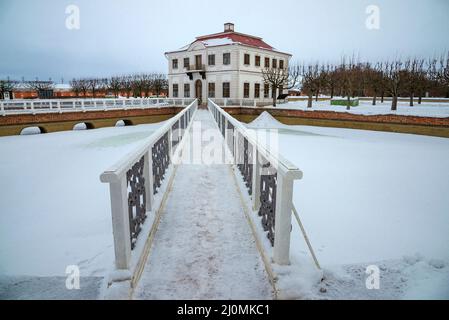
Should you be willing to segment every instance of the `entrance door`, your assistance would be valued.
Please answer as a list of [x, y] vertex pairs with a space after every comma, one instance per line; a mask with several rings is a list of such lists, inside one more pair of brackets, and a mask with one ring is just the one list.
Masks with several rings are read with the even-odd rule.
[[198, 105], [201, 105], [202, 103], [202, 84], [201, 80], [197, 80], [195, 83], [195, 98], [199, 99], [198, 100]]

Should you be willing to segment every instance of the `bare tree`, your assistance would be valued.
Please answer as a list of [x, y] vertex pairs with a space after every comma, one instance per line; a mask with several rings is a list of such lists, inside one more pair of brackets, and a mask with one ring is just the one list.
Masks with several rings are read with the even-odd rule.
[[301, 70], [301, 76], [302, 82], [301, 80], [302, 89], [308, 96], [308, 101], [307, 108], [312, 108], [313, 96], [319, 91], [320, 85], [320, 73], [324, 70], [320, 67], [319, 63], [314, 63], [316, 64], [302, 65]]
[[273, 106], [276, 106], [277, 92], [278, 88], [281, 91], [285, 89], [291, 89], [295, 87], [298, 83], [300, 75], [300, 70], [299, 66], [295, 65], [288, 68], [265, 68], [262, 72], [263, 79], [264, 83], [268, 85], [272, 88], [272, 92]]
[[168, 88], [168, 81], [165, 75], [166, 74], [158, 73], [154, 73], [153, 75], [152, 73], [151, 88], [152, 92], [158, 97], [162, 92], [167, 90]]
[[423, 72], [424, 60], [415, 58], [413, 59], [408, 59], [405, 61], [403, 74], [404, 78], [404, 88], [407, 92], [410, 99], [409, 105], [412, 106], [414, 105], [414, 97], [418, 90], [420, 77]]
[[446, 97], [449, 98], [449, 52], [448, 50], [446, 57], [442, 56], [440, 59], [439, 64], [439, 68], [437, 72], [437, 79], [439, 84], [444, 88], [446, 93]]
[[384, 77], [387, 91], [391, 94], [392, 98], [391, 110], [393, 111], [397, 110], [398, 97], [404, 85], [404, 70], [403, 63], [399, 60], [395, 60], [397, 61], [392, 61], [385, 63], [384, 72]]
[[341, 72], [341, 76], [342, 82], [341, 80], [343, 94], [347, 97], [347, 104], [346, 109], [350, 111], [351, 103], [351, 97], [355, 97], [356, 92], [360, 87], [360, 64], [356, 63], [354, 57], [348, 59], [348, 61], [346, 64], [346, 58], [343, 56], [342, 61], [340, 68]]
[[133, 84], [132, 77], [128, 75], [126, 75], [121, 77], [121, 87], [124, 92], [125, 90], [126, 97], [129, 98], [130, 96], [130, 92], [131, 92], [133, 88]]
[[105, 89], [106, 80], [101, 78], [87, 78], [89, 79], [84, 79], [88, 88], [91, 92], [92, 93], [92, 97], [95, 98], [97, 93], [98, 92]]
[[39, 97], [41, 97], [44, 92], [51, 90], [54, 88], [54, 84], [52, 80], [50, 79], [46, 81], [47, 80], [40, 80], [36, 76], [36, 80], [30, 81], [25, 82], [25, 85], [30, 89], [36, 91]]
[[108, 82], [108, 89], [111, 90], [114, 95], [115, 98], [118, 98], [118, 94], [119, 96], [121, 89], [122, 91], [122, 85], [121, 78], [117, 76], [114, 76], [110, 78]]

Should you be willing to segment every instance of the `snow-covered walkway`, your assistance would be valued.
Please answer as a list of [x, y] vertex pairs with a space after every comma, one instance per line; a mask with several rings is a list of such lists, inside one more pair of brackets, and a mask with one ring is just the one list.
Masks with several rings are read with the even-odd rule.
[[[272, 288], [270, 284], [249, 226], [246, 220], [236, 187], [229, 166], [225, 164], [193, 164], [189, 161], [179, 165], [148, 260], [133, 297], [137, 299], [272, 299]], [[209, 111], [199, 109], [193, 121], [201, 121], [201, 130], [218, 130]], [[223, 139], [202, 142], [203, 147], [218, 153], [223, 147]], [[191, 128], [190, 137], [194, 133]]]

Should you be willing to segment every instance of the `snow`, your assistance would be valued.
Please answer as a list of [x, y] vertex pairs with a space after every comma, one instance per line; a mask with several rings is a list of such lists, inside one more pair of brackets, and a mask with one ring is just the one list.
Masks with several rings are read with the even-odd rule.
[[22, 130], [20, 134], [21, 135], [33, 135], [42, 133], [40, 128], [36, 126], [31, 126], [33, 127], [27, 127], [23, 129]]
[[[347, 112], [352, 114], [373, 115], [380, 115], [391, 114], [412, 116], [433, 117], [444, 118], [449, 117], [449, 103], [439, 102], [423, 102], [420, 106], [415, 102], [414, 106], [410, 107], [408, 102], [402, 101], [398, 102], [398, 111], [391, 111], [391, 101], [385, 101], [381, 104], [379, 99], [376, 106], [372, 106], [372, 101], [359, 100], [359, 106], [351, 107], [351, 110], [346, 110], [346, 106], [330, 106], [330, 100], [313, 101], [312, 108], [307, 108], [307, 99], [300, 101], [294, 101], [283, 104], [278, 104], [275, 108], [279, 109], [293, 109], [307, 111], [324, 111]], [[273, 106], [268, 106], [267, 109], [273, 108]]]
[[[449, 186], [449, 172], [447, 168], [449, 156], [449, 139], [415, 135], [305, 126], [283, 126], [279, 132], [280, 153], [300, 168], [304, 174], [303, 179], [295, 182], [294, 193], [294, 202], [319, 260], [324, 269], [325, 281], [321, 284], [308, 282], [299, 286], [292, 286], [293, 281], [301, 282], [304, 278], [304, 269], [309, 270], [312, 261], [296, 222], [292, 221], [293, 227], [291, 252], [300, 272], [289, 274], [280, 282], [286, 292], [290, 291], [303, 297], [316, 298], [449, 298], [449, 202], [446, 197]], [[371, 264], [381, 265], [381, 290], [367, 290], [365, 286], [365, 267]], [[263, 114], [248, 126], [260, 129], [265, 121], [267, 129], [279, 127], [278, 121], [267, 121], [268, 116]], [[318, 292], [322, 285], [327, 288], [325, 293]], [[303, 262], [305, 256], [309, 263]]]
[[106, 128], [80, 131], [70, 131], [28, 136], [0, 137], [0, 148], [2, 155], [0, 159], [0, 274], [3, 279], [19, 279], [24, 276], [36, 278], [49, 279], [65, 276], [66, 265], [76, 265], [80, 267], [81, 277], [104, 277], [113, 266], [114, 259], [109, 192], [108, 185], [100, 182], [99, 177], [100, 173], [120, 159], [124, 154], [133, 150], [162, 123], [144, 125]]
[[237, 43], [232, 40], [233, 39], [227, 38], [217, 38], [213, 39], [209, 39], [201, 41], [206, 47], [218, 46], [223, 45], [227, 45]]
[[[147, 263], [134, 295], [135, 299], [272, 299], [272, 288], [269, 282], [261, 259], [245, 217], [229, 166], [225, 164], [191, 164], [191, 159], [185, 159], [185, 163], [179, 164], [174, 181]], [[198, 110], [194, 120], [201, 120], [201, 131], [213, 129], [220, 135], [213, 122], [212, 115], [207, 110]], [[223, 141], [221, 137], [203, 142], [203, 148], [221, 154]], [[195, 135], [192, 128], [191, 135]]]

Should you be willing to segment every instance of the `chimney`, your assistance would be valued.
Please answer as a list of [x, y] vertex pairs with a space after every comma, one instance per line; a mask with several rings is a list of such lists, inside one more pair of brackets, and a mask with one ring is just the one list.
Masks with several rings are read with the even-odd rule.
[[225, 23], [224, 26], [224, 32], [234, 32], [234, 24], [232, 23]]

